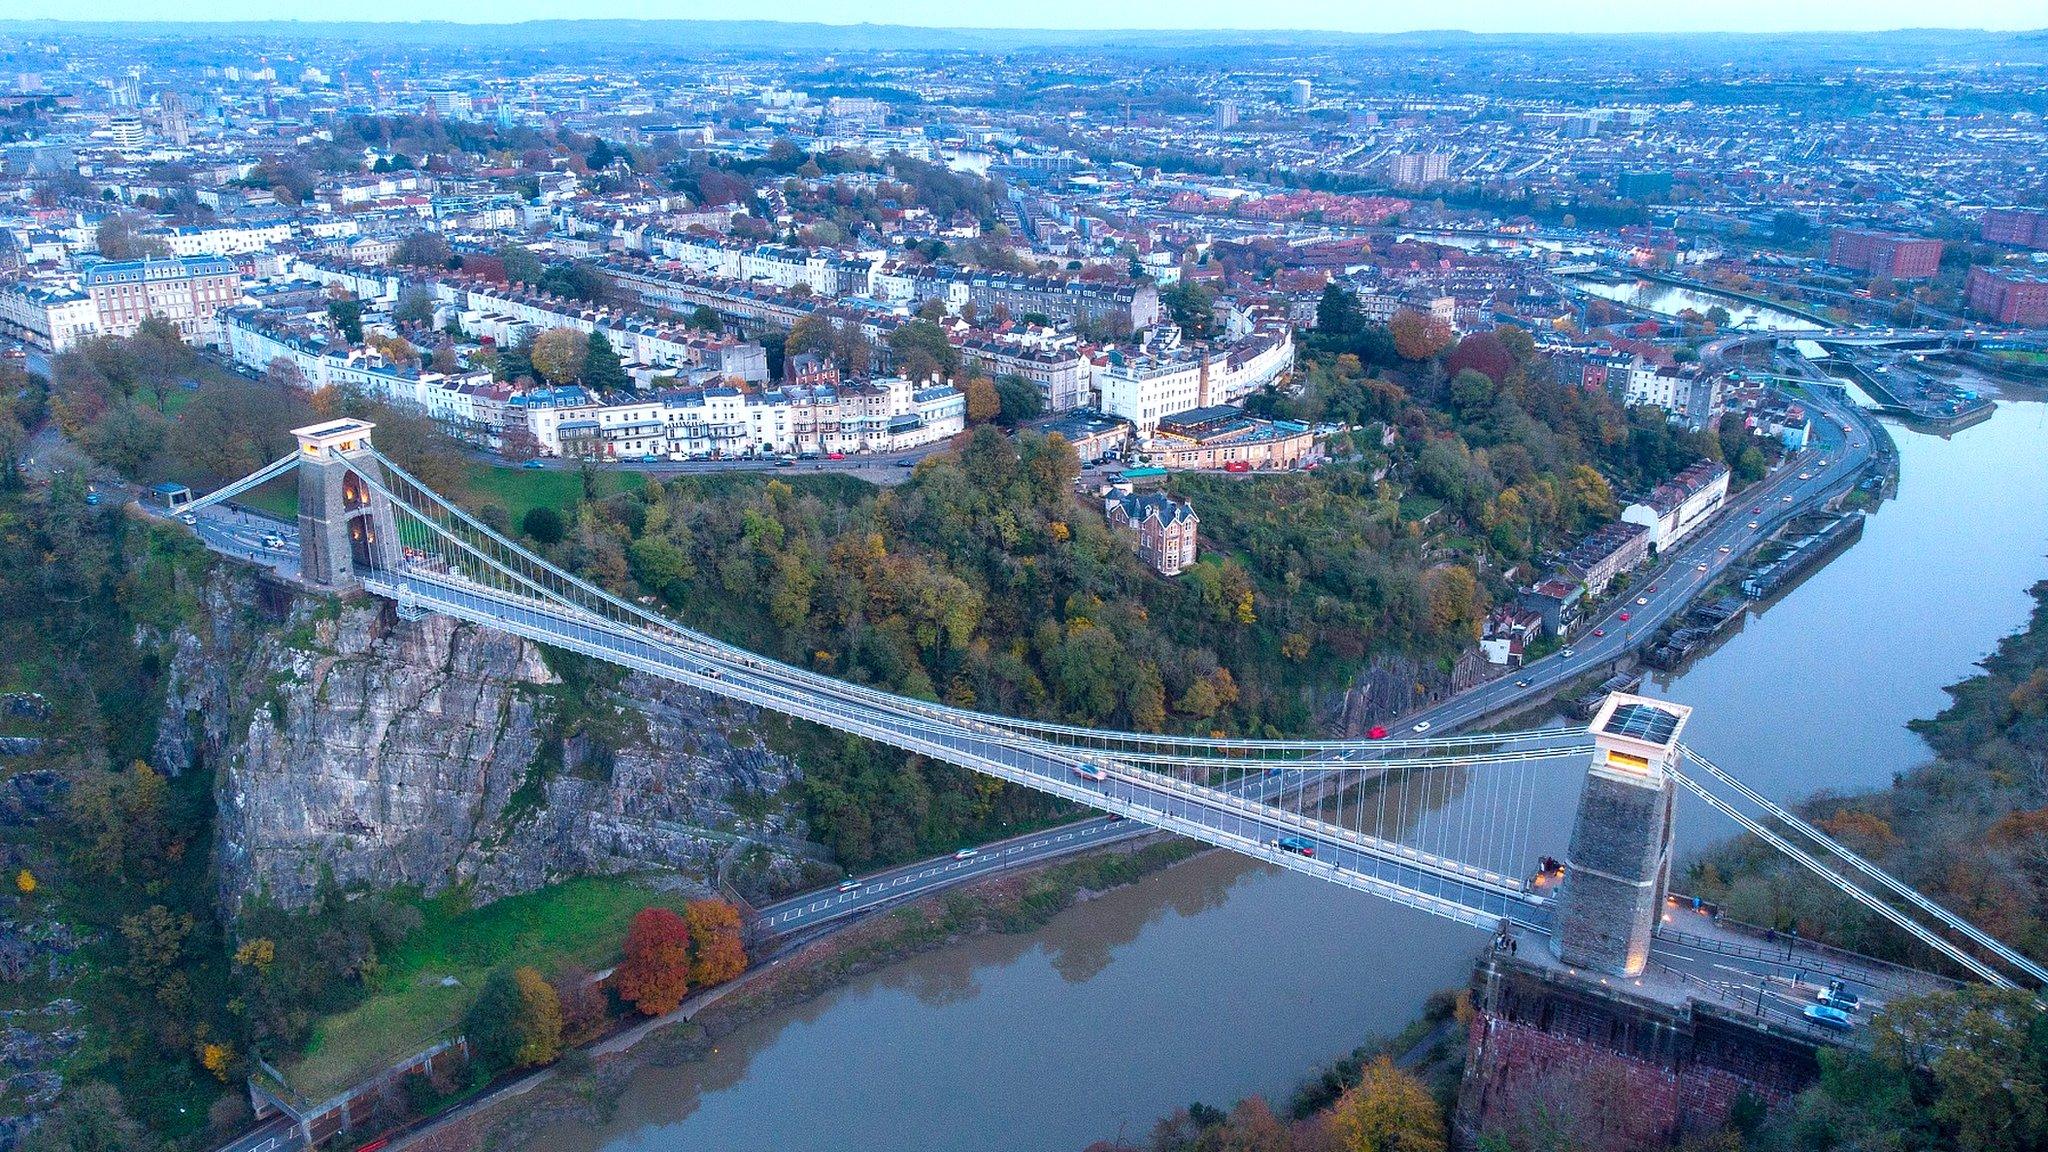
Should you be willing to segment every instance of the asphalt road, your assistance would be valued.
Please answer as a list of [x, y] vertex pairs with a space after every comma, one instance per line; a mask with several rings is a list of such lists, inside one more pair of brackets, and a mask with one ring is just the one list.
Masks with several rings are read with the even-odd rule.
[[[1787, 460], [1765, 480], [1738, 495], [1731, 494], [1729, 505], [1650, 569], [1634, 574], [1628, 594], [1615, 597], [1582, 623], [1578, 636], [1565, 648], [1510, 674], [1403, 718], [1411, 725], [1427, 722], [1431, 730], [1458, 728], [1506, 711], [1551, 692], [1585, 674], [1587, 668], [1619, 659], [1643, 643], [1661, 624], [1684, 611], [1696, 597], [1771, 535], [1783, 522], [1851, 486], [1874, 450], [1868, 430], [1839, 403], [1816, 402], [1812, 446]], [[1838, 420], [1848, 419], [1855, 431], [1844, 433]], [[1625, 623], [1618, 618], [1625, 610], [1632, 617]]]

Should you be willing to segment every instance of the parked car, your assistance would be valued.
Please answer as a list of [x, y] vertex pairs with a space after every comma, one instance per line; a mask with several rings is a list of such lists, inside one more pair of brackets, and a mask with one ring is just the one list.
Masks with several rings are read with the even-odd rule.
[[544, 462], [538, 459], [532, 459], [522, 463], [521, 468], [529, 470], [536, 470], [545, 468]]
[[797, 461], [794, 458], [785, 456], [777, 458], [774, 465], [776, 467], [793, 467]]
[[914, 468], [917, 463], [917, 459], [905, 457], [897, 460], [895, 465], [901, 468]]
[[1248, 462], [1242, 461], [1229, 461], [1224, 464], [1224, 470], [1228, 473], [1247, 473], [1251, 470], [1251, 466]]
[[845, 453], [840, 451], [833, 451], [828, 453], [826, 457], [828, 460], [839, 461], [845, 459]]

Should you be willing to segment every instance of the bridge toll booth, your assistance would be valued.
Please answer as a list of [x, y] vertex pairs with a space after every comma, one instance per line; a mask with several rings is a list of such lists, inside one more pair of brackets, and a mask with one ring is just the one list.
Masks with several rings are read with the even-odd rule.
[[395, 568], [401, 555], [393, 511], [388, 501], [362, 479], [365, 473], [382, 480], [381, 470], [371, 450], [372, 422], [345, 417], [294, 430], [299, 452], [299, 519], [302, 575], [316, 585], [338, 588], [352, 584], [360, 571]]
[[1596, 746], [1576, 817], [1553, 922], [1551, 948], [1568, 965], [1626, 977], [1641, 974], [1647, 962], [1652, 934], [1668, 887], [1672, 859], [1676, 784], [1670, 772], [1677, 764], [1679, 736], [1690, 712], [1689, 707], [1626, 693], [1611, 693], [1600, 707], [1589, 728]]

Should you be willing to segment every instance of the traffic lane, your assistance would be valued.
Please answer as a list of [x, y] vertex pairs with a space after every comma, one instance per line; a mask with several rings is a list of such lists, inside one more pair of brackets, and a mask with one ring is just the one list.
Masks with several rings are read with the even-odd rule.
[[1041, 833], [1015, 842], [982, 847], [969, 857], [938, 857], [862, 879], [858, 888], [849, 891], [825, 890], [761, 908], [757, 922], [780, 933], [887, 906], [1092, 847], [1098, 847], [1153, 833], [1155, 829], [1136, 821], [1091, 820]]
[[[1282, 836], [1305, 836], [1316, 848], [1306, 855], [1332, 870], [1444, 900], [1495, 918], [1512, 914], [1527, 918], [1519, 891], [1510, 894], [1484, 882], [1448, 874], [1396, 850], [1371, 851], [1362, 845], [1320, 833], [1316, 824], [1289, 821], [1286, 813], [1230, 804], [1229, 794], [1262, 792], [1263, 776], [1241, 777], [1231, 789], [1200, 796], [1174, 789], [1171, 780], [1111, 770], [1104, 781], [1080, 780], [1076, 760], [1043, 754], [967, 729], [936, 726], [920, 714], [871, 711], [867, 719], [1048, 783], [1057, 782], [1098, 794], [1097, 807], [1126, 810], [1144, 822], [1176, 820], [1270, 850]], [[816, 895], [803, 902], [800, 912], [818, 918], [916, 894], [925, 886], [964, 881], [979, 873], [1013, 865], [1033, 850], [1053, 855], [1085, 846], [1071, 833], [1058, 831], [1037, 844], [1011, 842], [992, 852], [921, 863], [889, 876], [871, 879], [852, 891]], [[790, 688], [749, 668], [728, 668], [728, 673], [754, 691], [773, 696]], [[783, 908], [763, 918], [783, 931], [800, 925], [805, 917]], [[1283, 861], [1305, 871], [1315, 871], [1297, 861]]]
[[295, 1128], [288, 1117], [278, 1116], [230, 1143], [219, 1147], [215, 1152], [291, 1152], [303, 1146]]
[[[1731, 506], [1708, 531], [1685, 544], [1672, 556], [1670, 566], [1653, 575], [1658, 591], [1642, 594], [1648, 604], [1616, 603], [1594, 625], [1604, 630], [1620, 624], [1619, 611], [1630, 610], [1629, 628], [1599, 638], [1588, 634], [1570, 646], [1573, 656], [1554, 655], [1525, 666], [1516, 681], [1528, 681], [1527, 689], [1503, 678], [1412, 716], [1435, 725], [1461, 724], [1478, 715], [1512, 704], [1519, 697], [1532, 696], [1578, 676], [1582, 667], [1616, 658], [1633, 647], [1637, 638], [1678, 613], [1749, 550], [1765, 541], [1781, 522], [1836, 486], [1840, 477], [1853, 473], [1867, 457], [1867, 451], [1842, 460], [1830, 459], [1828, 469], [1815, 471], [1822, 456], [1811, 450], [1794, 457], [1772, 477], [1742, 497], [1767, 509], [1762, 513], [1742, 513], [1739, 504]], [[1761, 501], [1783, 502], [1785, 494], [1794, 499], [1774, 513]], [[1805, 482], [1795, 479], [1803, 470], [1812, 477]], [[1746, 526], [1752, 518], [1760, 525], [1753, 531]]]

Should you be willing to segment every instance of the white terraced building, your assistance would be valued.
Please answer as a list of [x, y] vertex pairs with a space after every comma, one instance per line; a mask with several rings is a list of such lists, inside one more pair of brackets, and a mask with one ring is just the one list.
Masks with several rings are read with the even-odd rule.
[[1283, 328], [1260, 333], [1228, 346], [1176, 348], [1164, 354], [1115, 357], [1094, 372], [1102, 412], [1130, 421], [1141, 438], [1152, 436], [1162, 418], [1194, 409], [1234, 403], [1280, 378], [1294, 363], [1294, 347], [1291, 330]]
[[98, 310], [93, 298], [63, 285], [22, 282], [0, 286], [0, 332], [53, 353], [65, 352], [81, 341], [99, 335], [101, 330]]

